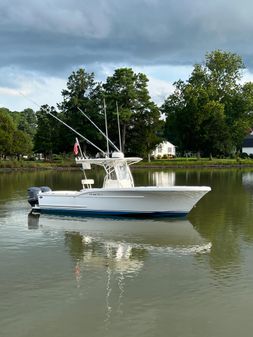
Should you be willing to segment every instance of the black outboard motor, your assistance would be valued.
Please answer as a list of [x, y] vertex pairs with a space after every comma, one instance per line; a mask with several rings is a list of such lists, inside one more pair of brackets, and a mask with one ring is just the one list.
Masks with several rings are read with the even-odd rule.
[[38, 193], [42, 190], [38, 187], [30, 187], [28, 190], [28, 200], [29, 204], [33, 207], [37, 204], [38, 206]]
[[51, 189], [50, 188], [46, 186], [41, 186], [43, 187], [30, 187], [28, 190], [28, 200], [29, 204], [33, 207], [36, 205], [38, 205], [38, 195], [40, 192], [44, 192], [51, 191]]

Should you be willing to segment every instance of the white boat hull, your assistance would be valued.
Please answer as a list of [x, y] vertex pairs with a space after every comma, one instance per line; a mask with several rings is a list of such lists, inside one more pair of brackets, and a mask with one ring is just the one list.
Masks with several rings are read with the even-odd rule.
[[38, 204], [32, 208], [42, 212], [49, 212], [81, 214], [87, 215], [130, 216], [186, 216], [194, 206], [205, 194], [211, 190], [208, 186], [172, 186], [170, 187], [144, 187], [122, 188], [98, 188], [86, 189], [79, 191], [51, 191], [38, 194]]

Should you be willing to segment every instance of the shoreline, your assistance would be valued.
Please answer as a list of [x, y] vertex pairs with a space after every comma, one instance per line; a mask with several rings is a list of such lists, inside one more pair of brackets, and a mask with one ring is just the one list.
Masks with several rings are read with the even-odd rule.
[[[235, 160], [222, 160], [217, 160], [212, 161], [204, 160], [196, 160], [182, 161], [180, 164], [180, 161], [168, 162], [144, 162], [132, 165], [131, 167], [133, 170], [140, 169], [157, 169], [161, 170], [172, 169], [214, 169], [253, 168], [253, 160], [242, 160], [239, 162]], [[14, 172], [25, 171], [34, 171], [51, 170], [64, 171], [62, 170], [71, 171], [77, 171], [82, 169], [74, 162], [66, 163], [45, 163], [23, 162], [13, 163], [13, 161], [9, 167], [6, 161], [2, 167], [0, 161], [0, 173]]]
[[135, 169], [137, 168], [144, 169], [175, 169], [192, 169], [211, 168], [218, 168], [216, 169], [223, 168], [237, 168], [252, 167], [253, 169], [253, 163], [251, 164], [190, 164], [192, 165], [183, 164], [179, 165], [181, 164], [175, 165], [177, 164], [171, 165], [145, 165], [131, 166]]

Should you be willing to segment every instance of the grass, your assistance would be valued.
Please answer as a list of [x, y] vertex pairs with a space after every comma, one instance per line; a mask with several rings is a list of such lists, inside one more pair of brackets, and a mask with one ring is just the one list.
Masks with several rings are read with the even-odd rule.
[[64, 160], [58, 161], [60, 160], [54, 161], [38, 161], [18, 160], [0, 160], [0, 169], [53, 169], [58, 167], [65, 168], [69, 168], [76, 167], [74, 160]]
[[144, 161], [143, 161], [135, 165], [137, 166], [154, 167], [222, 167], [253, 166], [253, 159], [249, 158], [244, 159], [240, 158], [231, 159], [229, 158], [222, 159], [218, 158], [208, 159], [210, 158], [198, 158], [193, 157], [189, 158], [182, 158], [164, 159], [154, 160], [150, 162]]
[[[240, 158], [232, 159], [223, 159], [215, 158], [211, 159], [207, 158], [198, 158], [193, 157], [189, 158], [181, 158], [165, 159], [153, 160], [150, 162], [144, 160], [134, 165], [135, 167], [150, 168], [154, 168], [177, 167], [181, 168], [202, 167], [232, 167], [249, 166], [253, 166], [253, 159], [249, 158], [244, 159]], [[78, 167], [73, 159], [64, 160], [42, 161], [13, 160], [0, 160], [0, 170], [7, 170], [38, 169], [47, 169], [64, 168], [69, 169], [78, 168]]]

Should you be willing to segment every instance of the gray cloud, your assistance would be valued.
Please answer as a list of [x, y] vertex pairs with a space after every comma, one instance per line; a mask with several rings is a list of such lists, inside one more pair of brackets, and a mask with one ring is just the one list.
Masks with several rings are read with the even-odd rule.
[[252, 57], [253, 51], [251, 40], [253, 33], [253, 24], [252, 15], [253, 5], [251, 0], [244, 0], [239, 2], [224, 0], [214, 0], [209, 2], [200, 0], [50, 0], [39, 1], [35, 0], [22, 1], [18, 0], [7, 1], [2, 0], [0, 4], [0, 68], [13, 66], [23, 69], [54, 75], [66, 74], [69, 70], [82, 65], [92, 68], [98, 63], [124, 63], [128, 65], [138, 65], [171, 64], [175, 65], [192, 64], [202, 61], [206, 52], [218, 48], [235, 52], [241, 55], [248, 67], [253, 67]]

